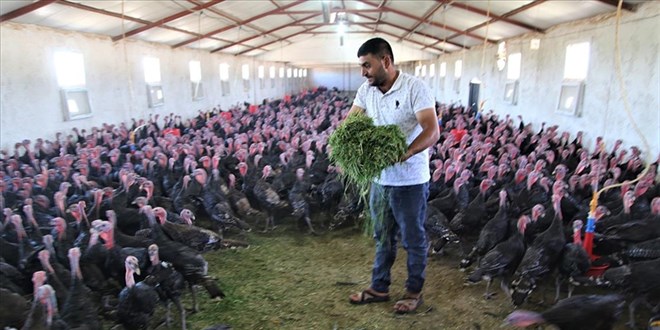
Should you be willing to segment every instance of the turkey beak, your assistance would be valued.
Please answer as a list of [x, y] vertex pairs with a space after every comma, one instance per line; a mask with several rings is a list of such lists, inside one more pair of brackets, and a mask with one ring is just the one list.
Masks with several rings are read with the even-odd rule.
[[138, 262], [137, 258], [133, 260], [132, 259], [130, 265], [133, 270], [134, 270], [135, 274], [140, 275], [141, 273], [141, 271]]

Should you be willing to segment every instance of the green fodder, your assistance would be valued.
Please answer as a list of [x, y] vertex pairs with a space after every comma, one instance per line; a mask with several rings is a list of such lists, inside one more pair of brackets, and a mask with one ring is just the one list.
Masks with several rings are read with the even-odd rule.
[[[333, 133], [330, 137], [328, 143], [331, 148], [330, 160], [340, 167], [348, 183], [356, 186], [359, 194], [366, 205], [368, 192], [372, 181], [380, 176], [382, 170], [398, 162], [407, 150], [406, 137], [397, 125], [374, 126], [372, 119], [364, 114], [357, 113], [349, 116]], [[366, 233], [371, 233], [373, 229], [373, 222], [378, 220], [367, 216], [365, 224]]]

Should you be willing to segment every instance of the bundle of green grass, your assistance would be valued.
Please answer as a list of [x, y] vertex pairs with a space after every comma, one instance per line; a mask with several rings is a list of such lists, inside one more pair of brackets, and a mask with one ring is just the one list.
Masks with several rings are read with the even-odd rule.
[[347, 117], [337, 128], [330, 137], [328, 143], [331, 148], [330, 160], [340, 167], [349, 183], [355, 184], [362, 196], [366, 196], [372, 181], [378, 177], [383, 169], [398, 162], [407, 150], [406, 137], [397, 125], [375, 126], [371, 118], [361, 113], [354, 113]]

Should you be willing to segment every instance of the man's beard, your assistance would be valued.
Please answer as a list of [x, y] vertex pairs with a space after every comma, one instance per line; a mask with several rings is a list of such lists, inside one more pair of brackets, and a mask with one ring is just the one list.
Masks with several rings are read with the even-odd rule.
[[381, 87], [386, 81], [384, 71], [381, 67], [381, 71], [371, 77], [373, 79], [370, 85], [376, 87]]

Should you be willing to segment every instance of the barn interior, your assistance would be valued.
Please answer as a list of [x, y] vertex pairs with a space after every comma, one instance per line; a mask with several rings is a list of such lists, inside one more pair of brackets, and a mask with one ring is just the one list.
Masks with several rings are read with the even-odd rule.
[[[655, 329], [660, 327], [660, 190], [657, 167], [660, 160], [660, 2], [635, 0], [412, 1], [394, 0], [190, 0], [144, 1], [1, 0], [0, 5], [0, 224], [0, 327], [6, 328], [187, 329], [514, 329], [519, 319], [564, 329]], [[405, 292], [406, 252], [402, 247], [392, 272], [391, 302], [353, 306], [347, 297], [369, 287], [376, 243], [366, 227], [370, 215], [365, 193], [355, 189], [330, 158], [329, 139], [347, 114], [366, 79], [356, 56], [361, 44], [376, 36], [391, 43], [396, 69], [424, 82], [435, 102], [440, 138], [429, 149], [430, 193], [424, 226], [430, 243], [423, 304], [412, 313], [392, 313], [392, 304]], [[490, 252], [517, 233], [510, 229], [486, 248], [476, 251], [502, 212], [513, 229], [522, 217], [539, 226], [560, 214], [565, 248], [547, 264], [521, 302], [511, 295], [520, 285], [521, 268], [513, 265], [510, 276], [480, 274]], [[469, 216], [477, 219], [475, 226], [457, 228], [454, 223]], [[524, 251], [543, 244], [528, 239]], [[558, 206], [552, 201], [555, 194], [562, 195]]]

